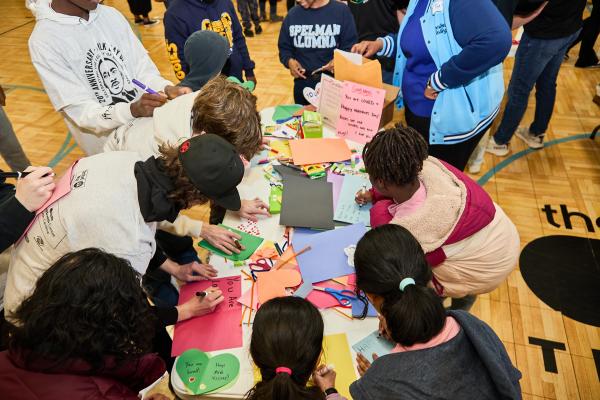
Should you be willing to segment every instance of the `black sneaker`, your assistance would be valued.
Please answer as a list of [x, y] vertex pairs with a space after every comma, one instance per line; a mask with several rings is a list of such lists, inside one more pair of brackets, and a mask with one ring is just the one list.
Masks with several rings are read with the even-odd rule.
[[244, 29], [243, 34], [244, 32], [244, 36], [249, 37], [254, 37], [254, 32], [250, 29]]
[[143, 19], [136, 19], [138, 18], [134, 19], [134, 23], [137, 25], [139, 25], [143, 23]]
[[157, 20], [149, 19], [148, 20], [144, 20], [142, 24], [145, 26], [152, 26], [157, 24], [161, 21]]
[[263, 31], [262, 27], [260, 25], [256, 25], [255, 28], [255, 33], [258, 35], [262, 33]]
[[278, 15], [274, 15], [270, 17], [270, 21], [273, 22], [279, 22], [283, 21], [283, 17]]

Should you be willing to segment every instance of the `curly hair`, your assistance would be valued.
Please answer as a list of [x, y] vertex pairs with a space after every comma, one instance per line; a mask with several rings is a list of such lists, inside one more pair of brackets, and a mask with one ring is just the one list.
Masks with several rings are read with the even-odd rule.
[[180, 209], [188, 209], [195, 205], [208, 203], [209, 199], [199, 191], [186, 174], [178, 158], [178, 148], [168, 144], [161, 144], [159, 147], [159, 165], [171, 180], [173, 182], [175, 189], [168, 193], [167, 197]]
[[134, 360], [150, 351], [154, 334], [155, 318], [141, 286], [139, 274], [131, 267], [128, 261], [95, 248], [89, 248], [66, 254], [56, 261], [40, 278], [33, 293], [15, 311], [16, 325], [9, 325], [9, 346], [12, 351], [21, 351], [25, 356], [26, 365], [31, 366], [36, 360], [43, 359], [50, 363], [49, 370], [67, 365], [71, 360], [83, 360], [90, 365], [91, 373], [102, 370], [106, 356], [112, 356], [119, 363]]
[[394, 127], [377, 133], [370, 142], [366, 144], [363, 150], [363, 158], [366, 169], [371, 179], [380, 180], [384, 182], [401, 186], [415, 182], [423, 166], [423, 162], [428, 156], [428, 145], [419, 133], [412, 128], [397, 123]]
[[243, 87], [226, 79], [221, 75], [212, 79], [199, 91], [192, 108], [192, 127], [195, 134], [203, 132], [218, 135], [234, 145], [237, 151], [249, 160], [258, 152], [262, 143], [262, 134], [259, 114], [257, 110], [256, 97]]

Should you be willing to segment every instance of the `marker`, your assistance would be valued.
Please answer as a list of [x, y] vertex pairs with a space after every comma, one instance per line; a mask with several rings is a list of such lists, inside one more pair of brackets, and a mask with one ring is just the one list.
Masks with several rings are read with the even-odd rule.
[[237, 249], [241, 250], [242, 248], [242, 247], [239, 240], [234, 240], [234, 243], [237, 248]]
[[[366, 185], [363, 185], [361, 189], [360, 193], [364, 195], [365, 193], [366, 195], [367, 190]], [[363, 205], [361, 202], [359, 205], [359, 207], [360, 209]]]
[[[0, 172], [0, 178], [11, 178], [20, 179], [25, 177], [34, 171], [23, 172], [19, 171], [14, 171], [16, 172]], [[47, 173], [41, 177], [54, 176], [54, 173]]]
[[269, 162], [268, 158], [264, 158], [266, 159], [259, 160], [257, 164], [259, 165], [263, 165], [269, 163]]
[[149, 87], [139, 81], [135, 79], [132, 79], [132, 83], [134, 84], [143, 90], [150, 94], [160, 94]]
[[271, 147], [267, 145], [263, 145], [263, 148], [272, 152], [276, 154], [280, 154], [279, 153], [276, 149], [274, 149]]
[[207, 293], [206, 291], [198, 291], [197, 293], [196, 291], [196, 296], [202, 298], [206, 297]]

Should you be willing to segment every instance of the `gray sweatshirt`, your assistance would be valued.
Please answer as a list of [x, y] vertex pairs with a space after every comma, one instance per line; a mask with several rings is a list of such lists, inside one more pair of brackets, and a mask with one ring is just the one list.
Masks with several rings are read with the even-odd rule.
[[489, 326], [479, 319], [464, 311], [449, 311], [449, 315], [453, 316], [462, 328], [457, 336], [447, 342], [432, 348], [385, 355], [375, 360], [364, 376], [350, 386], [351, 395], [356, 400], [435, 399], [439, 400], [474, 399], [480, 400], [493, 399], [521, 399], [521, 391], [519, 383], [521, 374], [513, 365], [501, 341]]

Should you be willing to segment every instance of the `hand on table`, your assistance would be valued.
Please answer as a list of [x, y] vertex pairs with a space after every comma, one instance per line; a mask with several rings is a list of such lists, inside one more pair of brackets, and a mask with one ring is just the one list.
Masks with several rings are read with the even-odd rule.
[[224, 301], [224, 298], [220, 289], [207, 289], [205, 297], [194, 296], [186, 302], [176, 307], [178, 311], [178, 322], [194, 317], [212, 313], [215, 309], [217, 305]]
[[150, 117], [153, 115], [154, 109], [161, 106], [165, 104], [167, 100], [167, 95], [157, 94], [144, 93], [138, 100], [130, 104], [130, 109], [132, 116], [136, 118], [141, 117]]
[[355, 198], [355, 202], [360, 205], [365, 205], [372, 202], [372, 195], [371, 191], [367, 190], [363, 190], [361, 189], [356, 193]]
[[[365, 356], [360, 353], [358, 353], [356, 358], [358, 371], [361, 377], [363, 376], [371, 365], [371, 363]], [[372, 354], [373, 360], [375, 360], [378, 358], [378, 355], [375, 353]]]
[[[16, 192], [15, 197], [28, 211], [33, 212], [39, 209], [51, 196], [55, 188], [54, 177], [54, 173], [50, 167], [33, 167], [29, 166], [24, 172], [31, 172], [30, 174], [18, 180], [16, 184]], [[49, 176], [43, 176], [47, 174]]]
[[328, 389], [335, 387], [336, 374], [335, 370], [331, 369], [324, 365], [320, 365], [312, 374], [312, 378], [314, 382], [323, 392]]
[[240, 244], [241, 249], [236, 246], [236, 241], [240, 241], [241, 236], [238, 234], [220, 226], [205, 224], [203, 224], [200, 236], [218, 249], [229, 255], [233, 253], [239, 254], [242, 249], [243, 251], [245, 247]]
[[306, 79], [305, 72], [306, 74], [306, 69], [296, 60], [292, 58], [290, 58], [288, 62], [288, 67], [292, 76], [297, 79], [299, 78]]
[[254, 222], [258, 221], [257, 215], [270, 216], [269, 209], [268, 205], [256, 197], [254, 200], [241, 200], [241, 207], [238, 213], [240, 217], [245, 218]]
[[176, 278], [181, 281], [188, 282], [198, 281], [217, 277], [217, 270], [209, 264], [202, 264], [194, 261], [190, 263], [186, 264], [179, 265], [174, 267], [170, 273]]

